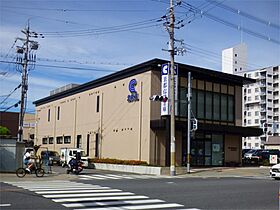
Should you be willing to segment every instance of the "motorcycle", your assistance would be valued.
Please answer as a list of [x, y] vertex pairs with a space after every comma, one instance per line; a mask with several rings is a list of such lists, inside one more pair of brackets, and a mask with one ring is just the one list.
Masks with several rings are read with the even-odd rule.
[[83, 162], [79, 161], [77, 161], [74, 159], [73, 159], [69, 161], [67, 171], [66, 171], [68, 175], [70, 173], [78, 175], [79, 174], [83, 171]]

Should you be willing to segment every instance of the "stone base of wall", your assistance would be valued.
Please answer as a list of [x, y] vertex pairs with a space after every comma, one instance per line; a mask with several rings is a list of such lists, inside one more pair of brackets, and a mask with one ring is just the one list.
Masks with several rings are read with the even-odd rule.
[[[160, 175], [170, 175], [170, 169], [169, 167], [165, 167], [147, 166], [142, 166], [128, 165], [110, 164], [98, 163], [94, 163], [90, 166], [88, 167], [102, 170], [107, 170], [125, 172], [141, 174]], [[187, 173], [185, 167], [176, 167], [176, 174], [183, 174]]]

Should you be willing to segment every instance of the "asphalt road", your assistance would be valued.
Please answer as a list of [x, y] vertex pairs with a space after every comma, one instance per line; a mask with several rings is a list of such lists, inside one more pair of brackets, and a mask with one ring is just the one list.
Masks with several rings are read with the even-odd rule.
[[[279, 209], [279, 182], [272, 179], [265, 178], [237, 178], [231, 177], [215, 178], [211, 177], [205, 178], [200, 177], [192, 178], [162, 178], [151, 176], [136, 175], [117, 172], [94, 171], [94, 173], [90, 173], [86, 170], [83, 176], [79, 176], [71, 175], [59, 180], [51, 179], [32, 179], [24, 181], [18, 180], [9, 183], [14, 184], [14, 186], [1, 183], [1, 204], [9, 204], [12, 206], [0, 206], [0, 210], [19, 209], [76, 209], [70, 205], [74, 203], [83, 205], [79, 209], [89, 208], [105, 209], [123, 209], [131, 205], [131, 209], [143, 209], [154, 208], [158, 205], [158, 209], [257, 209], [274, 210]], [[130, 204], [124, 202], [132, 202], [128, 200], [130, 196], [141, 196], [135, 200], [144, 201], [144, 204]], [[89, 193], [88, 189], [98, 187], [97, 191], [105, 193], [111, 193], [109, 197], [101, 193], [97, 195], [95, 189]], [[65, 194], [69, 187], [74, 188], [70, 195]], [[119, 200], [118, 196], [128, 197], [127, 201]], [[86, 188], [86, 192], [82, 192], [80, 188]], [[56, 190], [64, 190], [64, 192], [53, 192]], [[76, 201], [70, 201], [66, 199], [76, 199]], [[20, 186], [30, 190], [23, 190]], [[30, 189], [36, 191], [31, 193]], [[63, 207], [68, 204], [68, 208]], [[82, 198], [86, 200], [81, 202]], [[47, 189], [52, 191], [46, 192]], [[106, 207], [101, 208], [101, 205]]]

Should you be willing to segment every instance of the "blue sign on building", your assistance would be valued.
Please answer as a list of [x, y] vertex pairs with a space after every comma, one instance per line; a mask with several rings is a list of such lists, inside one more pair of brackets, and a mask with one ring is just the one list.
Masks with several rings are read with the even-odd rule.
[[135, 85], [136, 87], [137, 83], [136, 79], [132, 79], [129, 83], [129, 84], [128, 88], [131, 94], [127, 96], [127, 100], [129, 103], [137, 101], [139, 101], [139, 96], [136, 90], [135, 89]]

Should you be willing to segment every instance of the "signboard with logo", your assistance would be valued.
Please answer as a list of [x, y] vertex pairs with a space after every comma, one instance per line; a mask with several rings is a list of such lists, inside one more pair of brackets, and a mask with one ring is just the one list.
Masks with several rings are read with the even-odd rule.
[[278, 160], [277, 161], [278, 157], [277, 155], [270, 155], [269, 158], [269, 163], [272, 164], [277, 164]]
[[[166, 64], [163, 64], [161, 70], [161, 95], [163, 96], [168, 96], [166, 97], [170, 98], [170, 76], [170, 63]], [[178, 99], [178, 65], [175, 65], [174, 68], [174, 87], [175, 105], [175, 115], [178, 115], [178, 107], [177, 103]], [[161, 102], [161, 115], [170, 115], [170, 101], [166, 101], [168, 102]]]
[[135, 89], [135, 87], [137, 84], [137, 83], [136, 79], [131, 79], [133, 80], [130, 80], [128, 88], [130, 92], [130, 95], [127, 96], [127, 100], [129, 103], [139, 101], [139, 95]]

